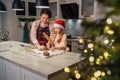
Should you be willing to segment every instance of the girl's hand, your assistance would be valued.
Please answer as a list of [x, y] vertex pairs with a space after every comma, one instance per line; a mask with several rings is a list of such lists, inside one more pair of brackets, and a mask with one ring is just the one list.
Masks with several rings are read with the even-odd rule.
[[49, 49], [51, 50], [55, 50], [55, 47], [53, 46]]
[[49, 50], [51, 46], [49, 43], [46, 43], [46, 46]]
[[47, 48], [43, 45], [39, 47], [41, 48], [38, 50], [46, 50]]

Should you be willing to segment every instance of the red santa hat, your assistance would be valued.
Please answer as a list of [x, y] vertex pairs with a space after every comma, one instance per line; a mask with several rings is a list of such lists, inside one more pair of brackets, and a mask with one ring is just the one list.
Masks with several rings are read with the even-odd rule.
[[65, 29], [65, 21], [63, 20], [56, 20], [53, 25], [54, 28], [58, 28]]

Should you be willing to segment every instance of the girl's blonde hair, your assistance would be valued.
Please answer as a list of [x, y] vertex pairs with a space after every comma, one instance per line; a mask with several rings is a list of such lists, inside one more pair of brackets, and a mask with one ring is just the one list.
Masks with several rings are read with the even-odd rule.
[[[58, 43], [62, 41], [61, 40], [64, 34], [64, 30], [62, 29], [61, 28], [59, 35], [59, 39], [57, 39], [57, 41]], [[54, 42], [56, 37], [55, 35]]]

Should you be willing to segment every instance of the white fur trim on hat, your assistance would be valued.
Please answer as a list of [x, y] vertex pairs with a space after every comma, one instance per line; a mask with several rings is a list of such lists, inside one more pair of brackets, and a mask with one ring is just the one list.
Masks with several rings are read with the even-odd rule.
[[64, 26], [54, 23], [53, 27], [54, 25], [54, 28], [59, 28], [64, 29]]

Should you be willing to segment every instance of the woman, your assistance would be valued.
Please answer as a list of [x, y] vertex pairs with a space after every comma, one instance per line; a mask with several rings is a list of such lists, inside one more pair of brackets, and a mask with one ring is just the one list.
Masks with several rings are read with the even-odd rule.
[[33, 22], [31, 30], [31, 39], [33, 43], [33, 45], [34, 43], [36, 47], [40, 50], [45, 50], [46, 48], [46, 43], [48, 42], [46, 38], [44, 37], [43, 33], [45, 33], [50, 36], [49, 23], [50, 19], [52, 15], [50, 10], [48, 9], [42, 9], [40, 15], [40, 19]]
[[[53, 41], [54, 45], [51, 49], [54, 49], [57, 50], [55, 49], [60, 50], [66, 50], [67, 46], [67, 38], [65, 33], [64, 32], [65, 26], [65, 22], [66, 21], [62, 20], [58, 19], [60, 20], [56, 20], [53, 25], [54, 29], [54, 30], [56, 34]], [[48, 46], [49, 48], [49, 45]]]

